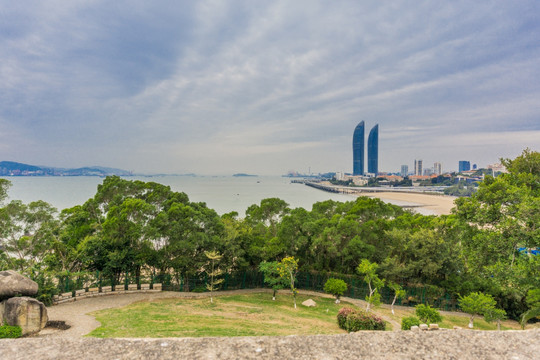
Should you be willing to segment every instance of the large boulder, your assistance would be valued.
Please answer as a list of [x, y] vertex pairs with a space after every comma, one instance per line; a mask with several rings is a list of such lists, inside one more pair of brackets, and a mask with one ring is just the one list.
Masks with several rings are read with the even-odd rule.
[[18, 326], [22, 327], [22, 334], [25, 335], [38, 332], [46, 326], [48, 320], [47, 309], [43, 303], [33, 298], [25, 297], [15, 297], [7, 300], [3, 301], [3, 322], [5, 325]]
[[12, 270], [5, 271], [0, 271], [0, 300], [5, 299], [16, 296], [32, 296], [38, 293], [38, 284], [30, 279]]

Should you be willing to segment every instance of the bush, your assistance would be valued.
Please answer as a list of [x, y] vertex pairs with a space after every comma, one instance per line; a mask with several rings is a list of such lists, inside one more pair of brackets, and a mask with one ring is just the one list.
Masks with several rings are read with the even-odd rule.
[[385, 330], [386, 326], [385, 322], [379, 317], [373, 314], [362, 311], [350, 313], [347, 317], [346, 322], [346, 330], [349, 332], [354, 332], [362, 330]]
[[337, 315], [337, 319], [338, 325], [341, 329], [347, 330], [346, 325], [347, 316], [350, 314], [355, 312], [355, 310], [351, 308], [345, 307], [344, 307], [340, 309]]
[[412, 326], [419, 326], [420, 324], [420, 320], [415, 316], [409, 316], [411, 317], [406, 317], [402, 318], [401, 327], [402, 330], [410, 330]]
[[422, 322], [428, 324], [434, 323], [438, 323], [442, 321], [442, 317], [439, 312], [439, 311], [435, 309], [430, 307], [429, 305], [420, 304], [416, 306], [416, 315], [420, 320]]
[[335, 296], [338, 301], [341, 295], [342, 296], [347, 289], [347, 284], [342, 279], [329, 278], [324, 285], [324, 291]]
[[16, 326], [2, 325], [4, 326], [0, 326], [0, 338], [18, 338], [22, 336], [22, 329], [20, 326]]

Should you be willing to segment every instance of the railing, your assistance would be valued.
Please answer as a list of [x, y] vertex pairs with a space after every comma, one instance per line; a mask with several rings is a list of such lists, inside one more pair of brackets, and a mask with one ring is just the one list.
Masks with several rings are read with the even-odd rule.
[[[84, 296], [101, 296], [96, 294], [122, 293], [134, 291], [178, 291], [205, 292], [208, 279], [205, 273], [195, 277], [190, 277], [187, 281], [183, 278], [176, 280], [169, 274], [158, 275], [154, 274], [138, 277], [123, 274], [119, 277], [107, 278], [97, 272], [93, 274], [86, 274], [82, 276], [63, 276], [59, 278], [58, 287], [60, 292], [68, 298], [70, 293], [73, 298]], [[361, 277], [353, 275], [335, 274], [324, 274], [316, 272], [298, 272], [295, 285], [299, 289], [323, 292], [324, 284], [330, 277], [342, 279], [348, 284], [348, 288], [344, 296], [357, 299], [365, 299], [368, 293], [368, 287]], [[409, 306], [415, 306], [419, 304], [427, 304], [443, 310], [449, 311], [458, 310], [457, 300], [441, 289], [429, 286], [421, 287], [404, 287], [406, 294], [403, 298], [396, 301], [396, 305]], [[221, 275], [224, 281], [221, 285], [221, 290], [251, 289], [266, 287], [263, 273], [256, 271], [246, 271], [234, 273], [228, 273]], [[389, 304], [393, 301], [394, 291], [384, 286], [380, 292], [382, 302]], [[65, 300], [57, 295], [56, 301], [53, 297], [53, 303]]]

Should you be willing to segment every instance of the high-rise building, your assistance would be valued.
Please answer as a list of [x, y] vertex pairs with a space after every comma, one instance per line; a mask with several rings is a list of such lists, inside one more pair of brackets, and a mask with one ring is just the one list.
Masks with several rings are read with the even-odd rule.
[[434, 164], [433, 173], [437, 175], [441, 175], [442, 173], [442, 164], [439, 162], [435, 162]]
[[368, 158], [367, 156], [368, 164], [368, 172], [376, 175], [378, 172], [378, 142], [379, 126], [377, 123], [371, 130], [368, 137], [368, 142], [367, 146]]
[[415, 167], [414, 174], [418, 176], [422, 176], [423, 175], [422, 160], [415, 160]]
[[468, 161], [459, 161], [459, 172], [468, 171], [470, 170], [470, 162]]
[[408, 165], [401, 165], [401, 171], [400, 175], [403, 177], [409, 176], [408, 175]]
[[354, 131], [353, 138], [353, 175], [364, 175], [364, 132], [365, 134], [364, 125], [364, 121], [361, 121], [356, 127]]

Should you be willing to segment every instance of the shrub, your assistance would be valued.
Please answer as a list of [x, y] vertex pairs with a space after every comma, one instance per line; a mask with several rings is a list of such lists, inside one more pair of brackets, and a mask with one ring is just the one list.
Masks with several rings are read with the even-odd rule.
[[20, 326], [16, 326], [2, 325], [4, 326], [0, 326], [0, 338], [18, 338], [22, 336], [22, 330]]
[[442, 321], [442, 317], [439, 312], [439, 311], [435, 309], [430, 307], [429, 305], [420, 304], [416, 306], [416, 315], [420, 320], [422, 322], [427, 324], [434, 323], [438, 323]]
[[347, 316], [350, 314], [355, 312], [355, 310], [351, 308], [345, 307], [344, 307], [340, 309], [337, 315], [337, 319], [338, 325], [341, 329], [347, 330], [346, 325]]
[[406, 317], [402, 318], [401, 327], [402, 330], [410, 330], [412, 326], [419, 326], [420, 324], [420, 320], [415, 316], [409, 316], [411, 317]]
[[325, 292], [333, 295], [336, 296], [336, 303], [339, 303], [340, 296], [342, 296], [347, 289], [347, 284], [342, 279], [329, 278], [324, 285], [324, 290]]
[[379, 317], [373, 314], [362, 311], [357, 312], [353, 312], [348, 315], [346, 321], [346, 330], [349, 332], [354, 332], [362, 330], [385, 330], [386, 326], [385, 322]]

